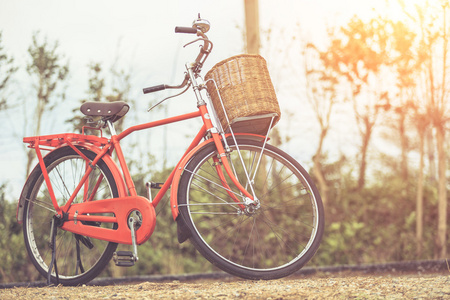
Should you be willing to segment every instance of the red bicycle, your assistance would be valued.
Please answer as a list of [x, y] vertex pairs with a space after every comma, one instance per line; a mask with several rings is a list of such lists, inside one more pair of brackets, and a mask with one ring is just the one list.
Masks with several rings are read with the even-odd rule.
[[[175, 32], [196, 34], [203, 43], [195, 62], [186, 64], [185, 80], [178, 86], [160, 85], [144, 89], [144, 94], [174, 88], [188, 90], [191, 86], [197, 99], [198, 111], [130, 127], [117, 135], [113, 124], [127, 113], [129, 106], [126, 102], [105, 103], [85, 102], [80, 109], [87, 116], [99, 118], [99, 136], [69, 133], [24, 138], [24, 142], [35, 149], [39, 162], [29, 175], [20, 197], [17, 212], [18, 221], [22, 223], [26, 248], [33, 264], [42, 275], [47, 277], [48, 283], [61, 283], [65, 285], [78, 285], [94, 279], [104, 268], [112, 258], [117, 266], [133, 266], [138, 259], [137, 246], [147, 241], [155, 229], [155, 208], [169, 188], [172, 214], [178, 225], [178, 239], [180, 243], [190, 239], [199, 252], [212, 263], [226, 272], [248, 279], [272, 279], [286, 276], [300, 269], [314, 254], [319, 246], [324, 227], [323, 205], [317, 189], [305, 169], [289, 155], [268, 143], [267, 135], [277, 117], [276, 113], [243, 118], [239, 120], [229, 120], [221, 98], [221, 105], [225, 110], [226, 123], [221, 122], [219, 105], [209, 103], [212, 92], [221, 90], [214, 79], [203, 80], [200, 74], [204, 62], [212, 50], [212, 43], [205, 34], [209, 29], [209, 21], [198, 18], [191, 27], [176, 27]], [[154, 199], [138, 196], [119, 142], [133, 132], [193, 118], [202, 118], [203, 125], [164, 184], [149, 183], [147, 188], [160, 188]], [[119, 243], [133, 245], [133, 251], [115, 251]], [[109, 127], [110, 138], [103, 137], [102, 130]], [[120, 169], [111, 156], [115, 150]], [[243, 74], [239, 63], [235, 63], [242, 78]], [[51, 151], [43, 157], [42, 150]]]

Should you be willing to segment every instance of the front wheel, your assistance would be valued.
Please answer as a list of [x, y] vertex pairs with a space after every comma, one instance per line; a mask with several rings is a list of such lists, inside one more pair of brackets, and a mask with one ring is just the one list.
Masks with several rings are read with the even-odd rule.
[[240, 139], [237, 144], [249, 176], [245, 175], [236, 145], [231, 142], [230, 147], [232, 151], [228, 156], [230, 164], [240, 183], [250, 191], [248, 177], [252, 183], [258, 203], [248, 205], [238, 189], [233, 187], [229, 178], [224, 172], [228, 184], [232, 187], [231, 191], [224, 188], [217, 172], [217, 151], [214, 144], [207, 145], [197, 153], [186, 166], [181, 177], [178, 195], [180, 214], [190, 233], [190, 239], [200, 253], [212, 263], [226, 272], [246, 279], [275, 279], [289, 275], [300, 269], [313, 257], [319, 246], [324, 228], [324, 218], [323, 205], [317, 189], [308, 174], [300, 164], [287, 154], [273, 146], [267, 144], [262, 152], [263, 144], [253, 140]]

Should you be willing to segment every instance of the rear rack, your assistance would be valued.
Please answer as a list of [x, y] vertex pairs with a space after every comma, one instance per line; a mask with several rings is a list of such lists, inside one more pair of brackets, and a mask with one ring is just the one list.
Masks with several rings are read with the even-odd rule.
[[[103, 147], [109, 144], [109, 140], [104, 137], [99, 137], [92, 135], [87, 135], [71, 133], [65, 133], [61, 134], [47, 135], [41, 136], [27, 137], [23, 138], [23, 143], [29, 143], [28, 148], [35, 148], [37, 143], [40, 149], [45, 150], [51, 150], [51, 148], [55, 148], [60, 146], [64, 144], [73, 143], [73, 144], [80, 143], [91, 144], [99, 147]], [[46, 149], [43, 147], [50, 147], [50, 149]]]

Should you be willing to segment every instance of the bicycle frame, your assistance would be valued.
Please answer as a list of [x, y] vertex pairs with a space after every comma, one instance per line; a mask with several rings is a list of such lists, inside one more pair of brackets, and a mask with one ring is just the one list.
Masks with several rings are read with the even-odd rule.
[[[197, 34], [200, 38], [188, 44], [198, 41], [205, 42], [194, 63], [186, 64], [186, 75], [182, 84], [178, 86], [162, 85], [144, 89], [144, 93], [156, 91], [168, 88], [181, 88], [191, 83], [197, 102], [198, 111], [133, 126], [125, 130], [121, 134], [116, 134], [113, 124], [109, 119], [105, 119], [105, 124], [109, 127], [111, 134], [111, 139], [81, 134], [62, 134], [24, 138], [24, 143], [29, 143], [29, 147], [35, 149], [39, 162], [39, 166], [47, 186], [56, 216], [59, 220], [62, 229], [81, 235], [123, 244], [132, 244], [131, 231], [128, 226], [127, 219], [133, 211], [139, 211], [142, 215], [142, 223], [136, 233], [136, 243], [141, 244], [147, 240], [153, 232], [156, 221], [155, 208], [171, 186], [170, 202], [173, 218], [177, 218], [179, 214], [177, 197], [179, 180], [186, 165], [198, 150], [210, 143], [214, 143], [218, 155], [214, 158], [217, 173], [227, 194], [243, 209], [257, 199], [244, 188], [235, 177], [227, 157], [227, 151], [230, 151], [226, 143], [227, 135], [217, 129], [211, 119], [216, 116], [213, 106], [210, 114], [200, 92], [205, 86], [197, 83], [201, 68], [212, 48], [212, 44], [201, 30], [196, 30]], [[202, 117], [203, 125], [151, 203], [147, 198], [138, 196], [120, 145], [120, 141], [135, 131], [139, 131], [198, 117]], [[62, 206], [58, 205], [42, 155], [40, 150], [49, 150], [69, 146], [86, 161], [86, 167], [84, 175], [66, 203]], [[91, 201], [93, 196], [87, 200], [88, 180], [90, 174], [101, 158], [112, 173], [118, 189], [119, 198]], [[31, 183], [27, 180], [19, 200], [17, 212], [17, 219], [21, 223], [25, 201], [29, 201]], [[238, 199], [232, 192], [225, 178], [222, 167], [235, 187], [239, 189], [242, 199]], [[111, 229], [85, 225], [87, 221], [118, 224]], [[79, 149], [84, 148], [94, 152], [97, 156], [91, 161]], [[76, 197], [84, 187], [83, 203], [73, 203]], [[112, 154], [115, 149], [120, 166], [120, 170], [112, 158]], [[266, 137], [252, 134], [243, 134], [265, 141]], [[94, 187], [94, 195], [102, 178], [101, 175]], [[247, 182], [252, 190], [252, 183]], [[222, 142], [226, 145], [225, 149]], [[205, 141], [201, 142], [204, 137]]]
[[[136, 233], [136, 244], [142, 244], [150, 237], [153, 232], [156, 220], [154, 209], [171, 186], [170, 204], [174, 220], [178, 217], [178, 209], [177, 194], [179, 180], [186, 164], [199, 149], [210, 143], [214, 143], [216, 147], [223, 166], [230, 179], [246, 198], [253, 200], [252, 195], [242, 186], [234, 175], [227, 158], [225, 149], [222, 144], [222, 137], [213, 126], [206, 105], [200, 105], [198, 111], [133, 126], [118, 134], [113, 133], [110, 139], [79, 134], [61, 134], [24, 138], [24, 143], [29, 143], [29, 147], [35, 149], [43, 176], [49, 191], [51, 199], [57, 215], [63, 217], [64, 223], [61, 228], [68, 231], [86, 236], [118, 243], [132, 244], [130, 231], [126, 223], [128, 214], [135, 210], [139, 210], [143, 215], [144, 222]], [[199, 117], [203, 118], [203, 125], [151, 203], [148, 199], [138, 196], [120, 145], [120, 141], [135, 131], [139, 131]], [[48, 150], [68, 146], [86, 160], [86, 170], [84, 175], [69, 199], [63, 206], [59, 206], [52, 187], [45, 165], [41, 150]], [[83, 203], [72, 203], [77, 195], [83, 188], [87, 189], [87, 180], [91, 172], [100, 159], [106, 162], [112, 172], [119, 191], [119, 198], [92, 201], [84, 198]], [[118, 229], [110, 229], [85, 225], [80, 221], [118, 223]], [[27, 190], [25, 186], [19, 201], [17, 216], [20, 223], [22, 214], [24, 201], [27, 201]], [[85, 148], [96, 153], [95, 159], [91, 161], [78, 149]], [[111, 156], [115, 149], [120, 166], [120, 170], [114, 162]], [[240, 134], [263, 140], [264, 136], [248, 134]], [[221, 178], [224, 178], [220, 165], [216, 170]], [[225, 181], [223, 186], [227, 190], [232, 190]], [[242, 202], [234, 195], [229, 193], [236, 202]], [[113, 213], [115, 216], [103, 216], [98, 214]], [[207, 135], [211, 137], [202, 142], [200, 141]]]

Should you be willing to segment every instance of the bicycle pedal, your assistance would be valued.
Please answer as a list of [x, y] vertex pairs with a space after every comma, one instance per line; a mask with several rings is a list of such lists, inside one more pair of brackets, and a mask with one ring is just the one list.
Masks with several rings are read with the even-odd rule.
[[150, 188], [155, 189], [161, 189], [164, 183], [160, 183], [150, 182]]
[[154, 201], [152, 199], [151, 189], [161, 189], [163, 185], [163, 183], [147, 182], [146, 184], [147, 192], [147, 196], [150, 202]]
[[113, 253], [113, 260], [116, 266], [127, 267], [135, 266], [134, 265], [136, 260], [137, 260], [133, 252], [129, 251], [118, 251]]

